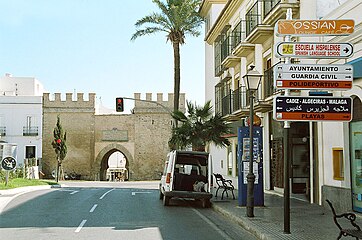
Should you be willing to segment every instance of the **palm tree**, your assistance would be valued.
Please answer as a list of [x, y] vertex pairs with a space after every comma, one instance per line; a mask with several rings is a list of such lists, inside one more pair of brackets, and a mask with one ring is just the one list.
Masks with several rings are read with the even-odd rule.
[[226, 123], [219, 114], [213, 115], [212, 107], [210, 101], [206, 102], [204, 106], [199, 106], [188, 101], [187, 102], [187, 116], [182, 112], [178, 110], [172, 113], [172, 117], [176, 120], [181, 122], [181, 126], [174, 127], [172, 131], [172, 136], [168, 143], [175, 148], [186, 148], [191, 146], [194, 151], [205, 151], [205, 146], [209, 143], [213, 143], [217, 146], [227, 146], [230, 144], [229, 140], [224, 136], [230, 133], [230, 129]]
[[185, 35], [198, 36], [202, 33], [198, 30], [203, 22], [202, 17], [198, 14], [197, 9], [200, 4], [200, 0], [166, 0], [166, 2], [159, 0], [152, 0], [162, 12], [151, 14], [142, 18], [135, 23], [136, 28], [145, 27], [137, 30], [133, 35], [131, 39], [132, 41], [141, 36], [148, 35], [159, 32], [165, 32], [166, 34], [167, 41], [170, 41], [173, 47], [174, 57], [174, 110], [179, 110], [180, 80], [180, 45], [185, 44]]

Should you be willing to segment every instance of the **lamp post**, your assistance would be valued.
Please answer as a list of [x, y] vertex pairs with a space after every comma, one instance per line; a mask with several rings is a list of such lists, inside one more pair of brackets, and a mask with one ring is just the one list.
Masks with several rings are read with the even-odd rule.
[[258, 89], [262, 76], [258, 71], [254, 70], [254, 66], [250, 66], [250, 68], [246, 74], [243, 78], [245, 83], [247, 91], [248, 89], [250, 102], [249, 122], [249, 169], [247, 177], [247, 217], [254, 217], [254, 187], [255, 177], [253, 169], [253, 158], [254, 160], [253, 151], [253, 135], [254, 113], [254, 108], [253, 104], [254, 100], [254, 92]]

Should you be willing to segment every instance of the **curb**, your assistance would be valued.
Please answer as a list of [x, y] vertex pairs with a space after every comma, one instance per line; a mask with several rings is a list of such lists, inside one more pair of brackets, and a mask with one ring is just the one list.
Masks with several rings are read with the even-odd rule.
[[0, 196], [14, 195], [15, 194], [21, 193], [34, 191], [39, 190], [54, 188], [61, 188], [61, 185], [57, 184], [58, 185], [44, 185], [32, 186], [22, 187], [5, 190], [0, 190]]
[[264, 233], [260, 232], [260, 230], [256, 228], [251, 224], [249, 224], [241, 218], [236, 216], [225, 210], [221, 207], [216, 205], [217, 204], [212, 204], [212, 208], [216, 211], [220, 213], [230, 219], [235, 222], [243, 228], [252, 234], [256, 237], [262, 240], [266, 240], [268, 239], [266, 235]]
[[17, 188], [6, 190], [0, 190], [0, 214], [3, 212], [6, 207], [12, 200], [21, 195], [29, 192], [54, 188], [61, 188], [61, 185], [40, 185], [36, 186], [30, 186]]

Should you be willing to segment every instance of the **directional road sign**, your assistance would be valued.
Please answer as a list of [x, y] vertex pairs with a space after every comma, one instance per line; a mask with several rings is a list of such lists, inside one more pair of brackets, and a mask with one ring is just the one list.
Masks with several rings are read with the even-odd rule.
[[349, 73], [353, 74], [353, 65], [349, 64], [332, 64], [334, 65], [328, 64], [279, 64], [275, 66], [274, 71], [279, 72], [300, 73], [320, 72], [324, 72], [339, 73], [339, 74], [344, 73]]
[[280, 58], [284, 57], [303, 58], [313, 58], [318, 59], [323, 58], [348, 58], [352, 56], [353, 52], [353, 45], [349, 43], [323, 43], [301, 42], [280, 42], [276, 44], [275, 51], [276, 57]]
[[337, 20], [279, 20], [276, 25], [276, 31], [277, 36], [294, 35], [302, 36], [325, 35], [348, 35], [354, 32], [354, 20], [339, 19]]
[[349, 97], [308, 97], [282, 96], [278, 96], [274, 99], [273, 110], [273, 115], [275, 120], [280, 121], [344, 121], [348, 122], [352, 120], [352, 99]]
[[275, 76], [274, 76], [276, 88], [303, 89], [325, 89], [338, 90], [336, 89], [344, 90], [351, 89], [353, 80], [353, 66], [348, 64], [344, 65], [333, 65], [299, 64], [280, 64], [274, 67], [274, 72]]

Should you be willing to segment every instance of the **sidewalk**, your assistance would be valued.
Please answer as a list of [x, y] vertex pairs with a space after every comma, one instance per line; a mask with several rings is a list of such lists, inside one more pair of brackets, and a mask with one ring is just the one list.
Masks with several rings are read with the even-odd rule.
[[[336, 239], [339, 233], [337, 226], [333, 223], [333, 216], [329, 208], [292, 198], [290, 202], [290, 228], [291, 234], [284, 234], [284, 200], [283, 196], [272, 194], [272, 192], [268, 192], [264, 194], [265, 199], [264, 201], [265, 207], [254, 207], [254, 218], [248, 218], [246, 215], [246, 207], [238, 207], [238, 200], [233, 200], [229, 193], [229, 198], [225, 197], [223, 201], [219, 195], [217, 199], [213, 198], [212, 205], [213, 209], [234, 221], [261, 239], [271, 239], [280, 240], [284, 239], [303, 240], [330, 239]], [[237, 191], [235, 191], [235, 195], [237, 199]]]

